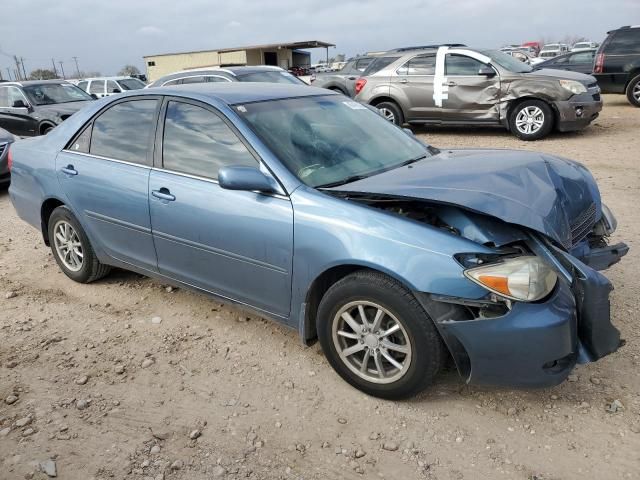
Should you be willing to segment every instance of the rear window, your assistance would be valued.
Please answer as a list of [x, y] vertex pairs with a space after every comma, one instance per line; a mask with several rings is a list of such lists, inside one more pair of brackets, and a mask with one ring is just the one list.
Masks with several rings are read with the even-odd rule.
[[399, 56], [386, 56], [384, 57], [378, 57], [366, 68], [362, 74], [364, 76], [371, 75], [381, 70], [400, 58]]
[[623, 30], [619, 30], [613, 33], [606, 44], [605, 51], [606, 53], [615, 54], [640, 54], [640, 28], [630, 28]]

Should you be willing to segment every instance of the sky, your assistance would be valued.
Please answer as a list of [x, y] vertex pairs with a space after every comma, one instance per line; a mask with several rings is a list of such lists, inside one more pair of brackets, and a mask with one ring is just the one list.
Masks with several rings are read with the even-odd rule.
[[[60, 60], [68, 77], [75, 72], [74, 55], [82, 71], [98, 71], [105, 75], [114, 74], [126, 64], [132, 64], [144, 71], [143, 56], [160, 53], [213, 49], [267, 43], [318, 40], [334, 43], [338, 46], [329, 50], [330, 57], [341, 52], [347, 55], [427, 43], [464, 43], [470, 46], [490, 48], [536, 40], [557, 41], [569, 37], [583, 37], [600, 42], [605, 38], [607, 31], [623, 25], [640, 24], [640, 0], [537, 0], [529, 2], [518, 0], [241, 0], [111, 0], [97, 1], [61, 0], [0, 0], [0, 70], [6, 80], [7, 67], [14, 69], [13, 54], [23, 58], [27, 73], [37, 68], [50, 68], [54, 58], [58, 69]], [[312, 61], [323, 58], [325, 53], [322, 48], [312, 51]]]

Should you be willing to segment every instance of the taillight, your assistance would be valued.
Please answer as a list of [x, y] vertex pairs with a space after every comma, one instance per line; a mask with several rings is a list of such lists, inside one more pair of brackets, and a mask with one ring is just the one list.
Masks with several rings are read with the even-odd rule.
[[604, 67], [604, 61], [605, 57], [604, 53], [598, 53], [596, 57], [596, 59], [594, 67], [594, 73], [603, 73]]
[[8, 152], [7, 153], [7, 164], [9, 171], [11, 171], [13, 162], [12, 153], [10, 146], [11, 145], [7, 145]]
[[367, 82], [368, 81], [364, 78], [360, 78], [356, 81], [355, 86], [355, 93], [356, 95], [360, 93], [366, 84]]

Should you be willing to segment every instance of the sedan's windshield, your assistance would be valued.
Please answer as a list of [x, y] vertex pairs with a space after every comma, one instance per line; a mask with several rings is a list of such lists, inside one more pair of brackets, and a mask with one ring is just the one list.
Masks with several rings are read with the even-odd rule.
[[93, 98], [87, 93], [74, 85], [66, 83], [52, 84], [27, 85], [22, 88], [31, 102], [36, 105], [46, 105], [73, 102], [80, 101], [93, 100]]
[[255, 82], [274, 83], [295, 84], [297, 85], [305, 83], [293, 75], [285, 71], [263, 71], [236, 75], [238, 80], [244, 82]]
[[496, 50], [484, 50], [479, 52], [490, 58], [496, 64], [509, 71], [516, 73], [527, 73], [532, 71], [532, 67], [506, 53]]
[[133, 90], [142, 89], [145, 87], [145, 83], [138, 79], [134, 78], [129, 78], [131, 79], [122, 79], [117, 82], [124, 90]]
[[263, 141], [289, 169], [304, 183], [313, 187], [326, 187], [345, 183], [386, 171], [430, 155], [428, 148], [365, 106], [341, 96], [330, 95], [267, 101], [235, 106], [236, 111], [241, 115]]

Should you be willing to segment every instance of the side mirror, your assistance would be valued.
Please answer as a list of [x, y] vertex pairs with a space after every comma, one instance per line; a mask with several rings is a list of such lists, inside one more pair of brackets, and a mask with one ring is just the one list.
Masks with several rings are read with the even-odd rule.
[[15, 108], [24, 108], [29, 109], [29, 105], [24, 102], [24, 100], [20, 99], [14, 101], [12, 107]]
[[220, 168], [218, 172], [218, 181], [221, 188], [229, 190], [252, 191], [256, 191], [264, 193], [277, 193], [275, 181], [263, 173], [258, 168], [245, 166], [230, 166]]
[[111, 93], [115, 94], [120, 93], [121, 93], [121, 90], [119, 89], [114, 89]]
[[98, 97], [95, 93], [91, 93], [90, 96], [94, 99], [98, 99]]
[[492, 77], [496, 75], [496, 73], [494, 69], [487, 65], [480, 67], [478, 74], [479, 75], [488, 77]]

